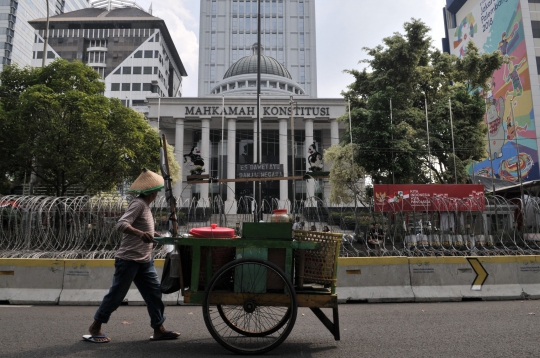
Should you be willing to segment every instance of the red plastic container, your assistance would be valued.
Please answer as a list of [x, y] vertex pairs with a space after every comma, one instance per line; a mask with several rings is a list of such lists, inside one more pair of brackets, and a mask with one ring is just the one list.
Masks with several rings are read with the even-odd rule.
[[223, 227], [218, 227], [203, 227], [193, 228], [188, 232], [192, 236], [202, 238], [234, 238], [235, 233], [234, 229]]

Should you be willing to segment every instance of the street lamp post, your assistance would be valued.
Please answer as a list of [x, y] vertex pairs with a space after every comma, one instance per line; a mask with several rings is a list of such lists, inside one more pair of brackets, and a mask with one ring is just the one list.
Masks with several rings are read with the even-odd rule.
[[48, 34], [49, 26], [49, 2], [48, 0], [44, 0], [46, 1], [46, 16], [47, 14], [46, 21], [46, 26], [44, 34], [44, 43], [42, 61], [42, 67], [45, 67], [45, 63], [47, 54]]

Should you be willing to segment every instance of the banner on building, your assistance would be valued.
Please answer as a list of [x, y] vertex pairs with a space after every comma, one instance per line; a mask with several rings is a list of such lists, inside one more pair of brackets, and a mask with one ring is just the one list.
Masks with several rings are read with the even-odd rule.
[[283, 177], [283, 164], [237, 164], [236, 177], [238, 178], [270, 178]]
[[484, 189], [484, 185], [472, 184], [438, 185], [431, 184], [390, 184], [386, 185], [374, 184], [375, 211], [380, 212], [413, 211], [485, 211]]

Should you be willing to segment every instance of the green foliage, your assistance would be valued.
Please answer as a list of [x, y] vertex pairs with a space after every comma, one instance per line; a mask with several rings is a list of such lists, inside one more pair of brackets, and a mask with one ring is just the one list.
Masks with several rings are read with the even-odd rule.
[[327, 162], [332, 164], [329, 178], [331, 185], [330, 202], [335, 203], [348, 203], [354, 200], [362, 201], [365, 195], [362, 190], [362, 185], [365, 172], [359, 165], [351, 160], [353, 157], [353, 152], [357, 150], [355, 146], [348, 144], [344, 146], [336, 145], [332, 146], [324, 151], [324, 157]]
[[[485, 125], [483, 125], [484, 103], [478, 92], [478, 88], [486, 88], [486, 82], [504, 61], [498, 53], [480, 54], [472, 41], [468, 44], [466, 57], [460, 58], [432, 48], [428, 27], [419, 20], [412, 19], [404, 25], [405, 34], [397, 33], [383, 40], [383, 45], [365, 49], [371, 58], [363, 61], [370, 66], [362, 71], [354, 70], [344, 71], [354, 76], [354, 81], [343, 94], [351, 103], [352, 141], [359, 146], [355, 154], [355, 161], [371, 176], [374, 183], [427, 183], [431, 180], [442, 183], [454, 181], [454, 158], [452, 147], [449, 106], [449, 98], [452, 102], [456, 167], [458, 172], [458, 183], [466, 180], [465, 166], [474, 160], [478, 160], [485, 156]], [[430, 138], [428, 151], [426, 120], [426, 102]], [[339, 120], [349, 121], [348, 113]]]
[[119, 100], [103, 97], [104, 86], [98, 74], [91, 68], [79, 62], [68, 62], [64, 60], [58, 60], [43, 68], [19, 68], [15, 66], [6, 66], [0, 77], [0, 102], [4, 109], [0, 114], [0, 157], [5, 158], [0, 169], [21, 180], [24, 176], [36, 175], [37, 182], [50, 190], [49, 194], [64, 196], [69, 188], [77, 188], [80, 194], [111, 190], [119, 183], [132, 180], [139, 175], [143, 166], [156, 172], [159, 168], [159, 139], [156, 131], [151, 128], [140, 114], [122, 105]]

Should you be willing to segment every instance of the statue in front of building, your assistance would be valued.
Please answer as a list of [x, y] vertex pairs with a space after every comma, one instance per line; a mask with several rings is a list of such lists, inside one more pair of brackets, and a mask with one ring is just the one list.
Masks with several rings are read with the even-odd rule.
[[191, 149], [190, 153], [184, 155], [184, 163], [190, 170], [191, 175], [201, 175], [205, 170], [204, 166], [204, 162], [202, 158], [200, 149], [194, 145]]
[[317, 151], [316, 144], [314, 141], [308, 148], [308, 163], [310, 167], [309, 170], [313, 172], [315, 172], [322, 171], [323, 167], [322, 158], [323, 160], [323, 155], [319, 152]]

